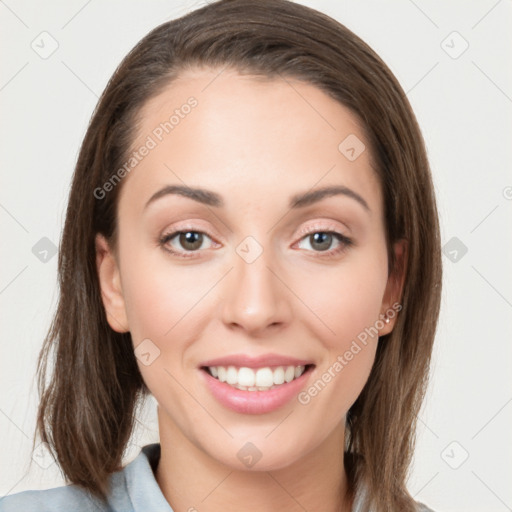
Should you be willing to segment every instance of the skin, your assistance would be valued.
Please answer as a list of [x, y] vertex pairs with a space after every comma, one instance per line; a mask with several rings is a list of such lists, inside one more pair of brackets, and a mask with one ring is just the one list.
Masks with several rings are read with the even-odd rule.
[[[236, 413], [217, 402], [203, 383], [198, 366], [206, 360], [240, 352], [255, 356], [270, 352], [310, 360], [316, 365], [304, 389], [320, 378], [363, 330], [373, 325], [399, 299], [404, 275], [388, 274], [382, 194], [363, 129], [350, 111], [311, 84], [286, 79], [264, 79], [227, 70], [189, 70], [142, 108], [135, 147], [139, 147], [150, 133], [192, 95], [199, 103], [123, 180], [118, 209], [118, 243], [115, 251], [100, 234], [97, 238], [97, 263], [105, 309], [111, 327], [118, 332], [130, 331], [135, 348], [147, 338], [161, 351], [148, 367], [137, 360], [144, 380], [157, 401], [162, 454], [155, 476], [162, 492], [176, 512], [192, 510], [209, 511], [329, 511], [350, 510], [353, 497], [346, 494], [347, 482], [343, 461], [345, 414], [363, 389], [373, 363], [378, 340], [377, 335], [305, 406], [294, 400], [272, 413], [249, 415]], [[371, 211], [346, 195], [331, 196], [305, 208], [291, 211], [287, 204], [292, 195], [329, 185], [343, 185], [363, 196]], [[221, 209], [175, 195], [168, 195], [144, 207], [152, 194], [170, 184], [202, 187], [219, 193], [226, 203]], [[195, 256], [185, 259], [165, 251], [158, 238], [181, 229], [206, 233], [198, 250], [176, 237], [165, 246]], [[323, 252], [310, 234], [334, 230], [354, 241], [330, 259], [324, 255], [344, 246], [335, 236]], [[337, 148], [349, 134], [355, 134], [367, 147], [355, 161], [349, 161]], [[248, 235], [256, 239], [264, 252], [249, 264], [235, 250]], [[247, 442], [253, 443], [263, 456], [249, 469], [236, 456]], [[393, 247], [399, 259], [404, 257], [405, 246], [400, 242]], [[382, 336], [393, 329], [395, 317], [378, 332]]]

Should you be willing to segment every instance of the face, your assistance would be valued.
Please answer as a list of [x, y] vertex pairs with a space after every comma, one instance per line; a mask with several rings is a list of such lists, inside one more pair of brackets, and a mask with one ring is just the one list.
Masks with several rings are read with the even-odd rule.
[[[111, 328], [120, 332], [130, 331], [142, 376], [159, 405], [159, 426], [203, 455], [233, 468], [249, 467], [247, 456], [261, 456], [257, 470], [284, 468], [344, 431], [346, 413], [361, 392], [374, 361], [379, 336], [392, 330], [395, 318], [384, 324], [382, 317], [399, 297], [400, 282], [388, 275], [382, 192], [374, 170], [364, 130], [349, 110], [312, 85], [290, 80], [257, 78], [230, 71], [204, 70], [189, 71], [143, 107], [134, 148], [149, 148], [124, 178], [118, 204], [118, 242], [115, 254], [100, 235], [97, 239], [97, 260], [105, 308]], [[333, 186], [338, 192], [322, 195], [310, 193]], [[401, 245], [394, 248], [400, 258]]]

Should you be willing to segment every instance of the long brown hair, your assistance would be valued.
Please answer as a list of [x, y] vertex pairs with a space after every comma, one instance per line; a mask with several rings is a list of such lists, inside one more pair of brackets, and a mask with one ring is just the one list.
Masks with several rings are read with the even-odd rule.
[[[364, 484], [368, 491], [368, 503], [377, 511], [413, 511], [414, 502], [405, 485], [413, 450], [416, 420], [425, 391], [439, 311], [442, 274], [438, 218], [431, 175], [422, 136], [406, 95], [386, 65], [368, 45], [337, 21], [310, 8], [284, 0], [222, 0], [155, 28], [132, 49], [112, 76], [95, 109], [81, 148], [73, 177], [58, 261], [60, 295], [58, 307], [38, 360], [38, 384], [40, 397], [36, 431], [48, 445], [67, 479], [104, 498], [108, 492], [108, 476], [121, 467], [123, 455], [133, 428], [138, 405], [149, 392], [138, 369], [129, 332], [121, 334], [110, 329], [102, 303], [95, 259], [95, 235], [100, 232], [115, 246], [117, 200], [122, 183], [99, 200], [93, 191], [111, 179], [126, 160], [134, 140], [137, 116], [144, 104], [172, 82], [183, 69], [201, 65], [221, 69], [228, 66], [242, 72], [274, 78], [289, 77], [313, 84], [350, 109], [363, 122], [384, 199], [386, 232], [390, 273], [397, 270], [392, 244], [402, 238], [408, 241], [406, 263], [407, 273], [401, 303], [403, 307], [392, 332], [380, 339], [375, 361], [368, 382], [347, 415], [346, 453], [357, 455], [348, 470], [352, 486]], [[51, 378], [47, 379], [48, 363], [53, 367]]]

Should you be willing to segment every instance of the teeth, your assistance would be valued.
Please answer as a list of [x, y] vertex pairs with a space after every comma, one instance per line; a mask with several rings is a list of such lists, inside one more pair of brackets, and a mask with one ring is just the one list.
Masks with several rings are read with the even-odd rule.
[[273, 373], [270, 368], [266, 367], [267, 368], [261, 368], [256, 371], [255, 378], [255, 382], [258, 387], [264, 387], [269, 388], [274, 385], [273, 378]]
[[233, 366], [225, 367], [221, 366], [215, 367], [208, 367], [210, 374], [221, 382], [225, 382], [230, 385], [238, 389], [250, 391], [266, 391], [284, 383], [288, 383], [302, 375], [305, 370], [305, 366], [282, 366], [272, 369], [269, 367], [254, 369], [246, 367], [237, 368]]
[[[232, 384], [238, 384], [244, 386], [251, 387], [255, 386], [256, 378], [255, 372], [249, 368], [243, 367], [238, 370], [238, 374], [235, 373], [235, 382]], [[235, 371], [236, 373], [236, 368], [232, 367]]]
[[238, 379], [236, 367], [231, 366], [227, 368], [226, 375], [226, 382], [231, 385], [236, 384], [238, 383]]
[[285, 381], [288, 383], [292, 381], [294, 379], [295, 375], [295, 368], [292, 366], [288, 366], [285, 371]]

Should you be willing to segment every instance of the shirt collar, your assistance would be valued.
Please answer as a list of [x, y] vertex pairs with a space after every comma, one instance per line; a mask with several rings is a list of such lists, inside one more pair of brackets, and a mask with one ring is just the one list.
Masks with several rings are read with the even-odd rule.
[[138, 456], [130, 463], [125, 467], [125, 475], [127, 491], [133, 507], [133, 512], [146, 512], [149, 510], [157, 512], [173, 512], [173, 510], [165, 498], [159, 486], [155, 477], [155, 472], [160, 456], [161, 449], [159, 443], [152, 443], [144, 446]]

